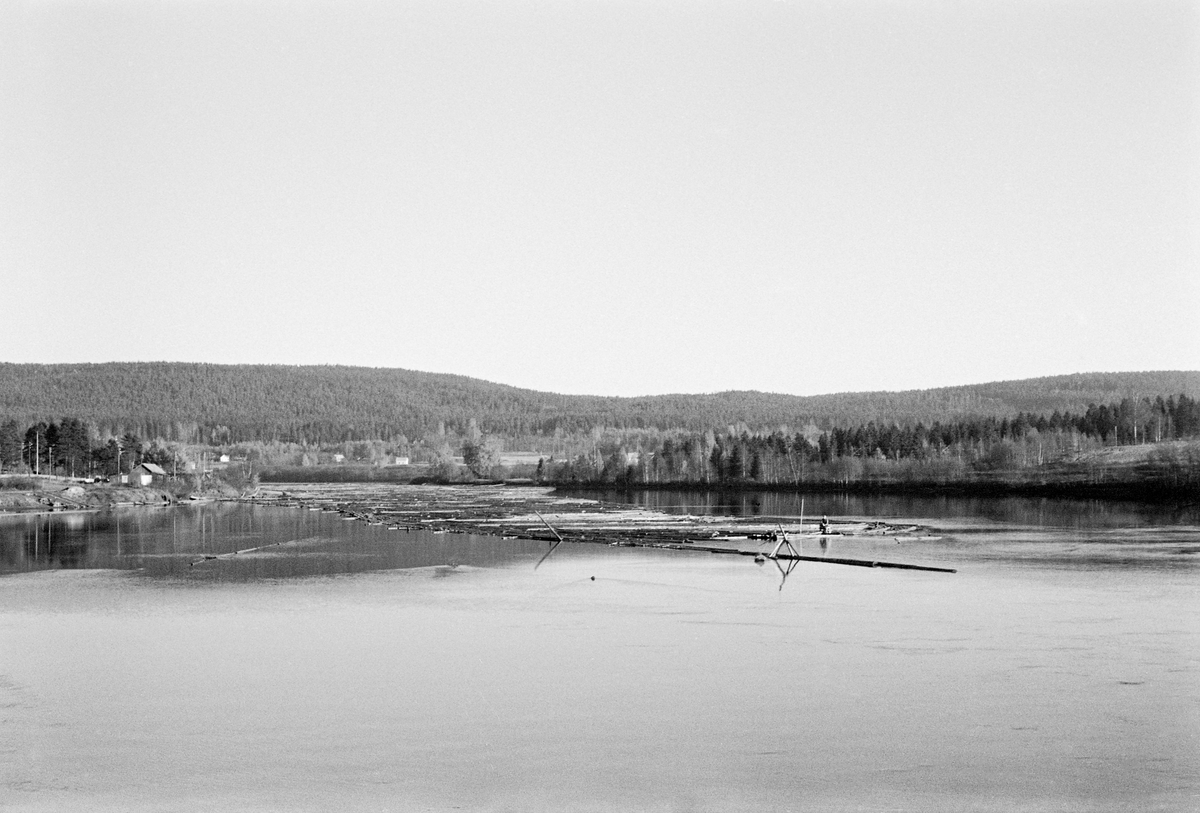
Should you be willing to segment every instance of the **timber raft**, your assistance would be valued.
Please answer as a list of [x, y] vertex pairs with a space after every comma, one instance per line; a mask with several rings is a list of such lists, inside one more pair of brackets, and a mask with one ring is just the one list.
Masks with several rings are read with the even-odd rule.
[[955, 573], [954, 569], [930, 565], [895, 562], [869, 555], [858, 558], [844, 556], [806, 555], [789, 543], [785, 551], [778, 543], [783, 537], [795, 545], [818, 544], [825, 555], [830, 544], [845, 547], [856, 542], [899, 543], [941, 539], [922, 526], [872, 521], [831, 520], [828, 534], [818, 534], [815, 518], [759, 515], [750, 517], [680, 514], [607, 503], [554, 492], [552, 488], [502, 485], [462, 486], [321, 483], [265, 486], [243, 500], [249, 503], [292, 507], [331, 514], [348, 521], [358, 521], [396, 531], [404, 530], [500, 536], [506, 538], [543, 541], [551, 545], [570, 542], [747, 556], [796, 562], [803, 561], [852, 566]]

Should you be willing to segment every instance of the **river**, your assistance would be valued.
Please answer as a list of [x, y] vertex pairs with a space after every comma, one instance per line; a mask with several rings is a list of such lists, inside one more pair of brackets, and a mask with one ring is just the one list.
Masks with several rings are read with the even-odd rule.
[[[803, 561], [791, 572], [747, 558], [597, 545], [563, 545], [535, 570], [547, 546], [536, 541], [392, 530], [301, 509], [224, 503], [0, 520], [0, 808], [13, 811], [642, 810], [1195, 810], [1200, 804], [1200, 531], [1195, 514], [1134, 505], [1031, 501], [885, 500], [805, 496], [805, 516], [888, 517], [927, 525], [923, 541], [832, 540], [837, 556], [878, 552], [954, 566], [956, 574], [867, 569]], [[592, 494], [665, 511], [796, 516], [798, 495]]]

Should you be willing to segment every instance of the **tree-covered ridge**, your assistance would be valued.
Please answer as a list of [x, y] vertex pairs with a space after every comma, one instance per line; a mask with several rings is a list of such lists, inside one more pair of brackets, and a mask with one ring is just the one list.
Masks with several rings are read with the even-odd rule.
[[1200, 372], [1094, 373], [905, 392], [844, 393], [805, 397], [756, 392], [669, 395], [626, 398], [545, 393], [460, 376], [404, 370], [333, 366], [236, 365], [150, 362], [132, 363], [30, 365], [0, 364], [0, 417], [27, 423], [71, 415], [91, 424], [100, 436], [118, 436], [127, 432], [181, 442], [223, 444], [263, 440], [323, 445], [351, 440], [414, 438], [447, 432], [463, 434], [472, 422], [486, 433], [508, 437], [580, 435], [602, 429], [716, 431], [741, 424], [756, 431], [812, 425], [824, 430], [870, 423], [929, 424], [979, 416], [1014, 417], [1019, 413], [1085, 412], [1089, 405], [1170, 393], [1200, 397]]

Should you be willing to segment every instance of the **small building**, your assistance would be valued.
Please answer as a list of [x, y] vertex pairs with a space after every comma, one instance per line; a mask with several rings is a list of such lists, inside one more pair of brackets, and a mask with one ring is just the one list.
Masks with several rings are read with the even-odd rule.
[[230, 462], [230, 456], [227, 454], [221, 454], [218, 459], [218, 462], [222, 463], [226, 463], [226, 464]]
[[405, 466], [410, 465], [410, 457], [406, 456], [394, 456], [392, 465], [401, 466]]
[[129, 482], [134, 485], [147, 486], [151, 485], [156, 480], [161, 481], [167, 477], [166, 471], [156, 464], [150, 463], [142, 463], [132, 469], [129, 475]]

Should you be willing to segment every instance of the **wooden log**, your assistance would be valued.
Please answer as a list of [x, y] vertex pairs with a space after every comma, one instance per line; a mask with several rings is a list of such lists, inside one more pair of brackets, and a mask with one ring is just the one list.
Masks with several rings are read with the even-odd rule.
[[[866, 560], [798, 555], [781, 553], [775, 556], [765, 557], [785, 561], [806, 561], [874, 568], [886, 568], [951, 573], [956, 573], [957, 569], [894, 562], [879, 560]], [[643, 547], [656, 547], [664, 549], [700, 551], [716, 554], [727, 555], [754, 556], [762, 555], [760, 551], [751, 551], [729, 548], [722, 548], [690, 544], [686, 546], [668, 543], [658, 545], [648, 544]], [[630, 545], [637, 546], [636, 542]]]

